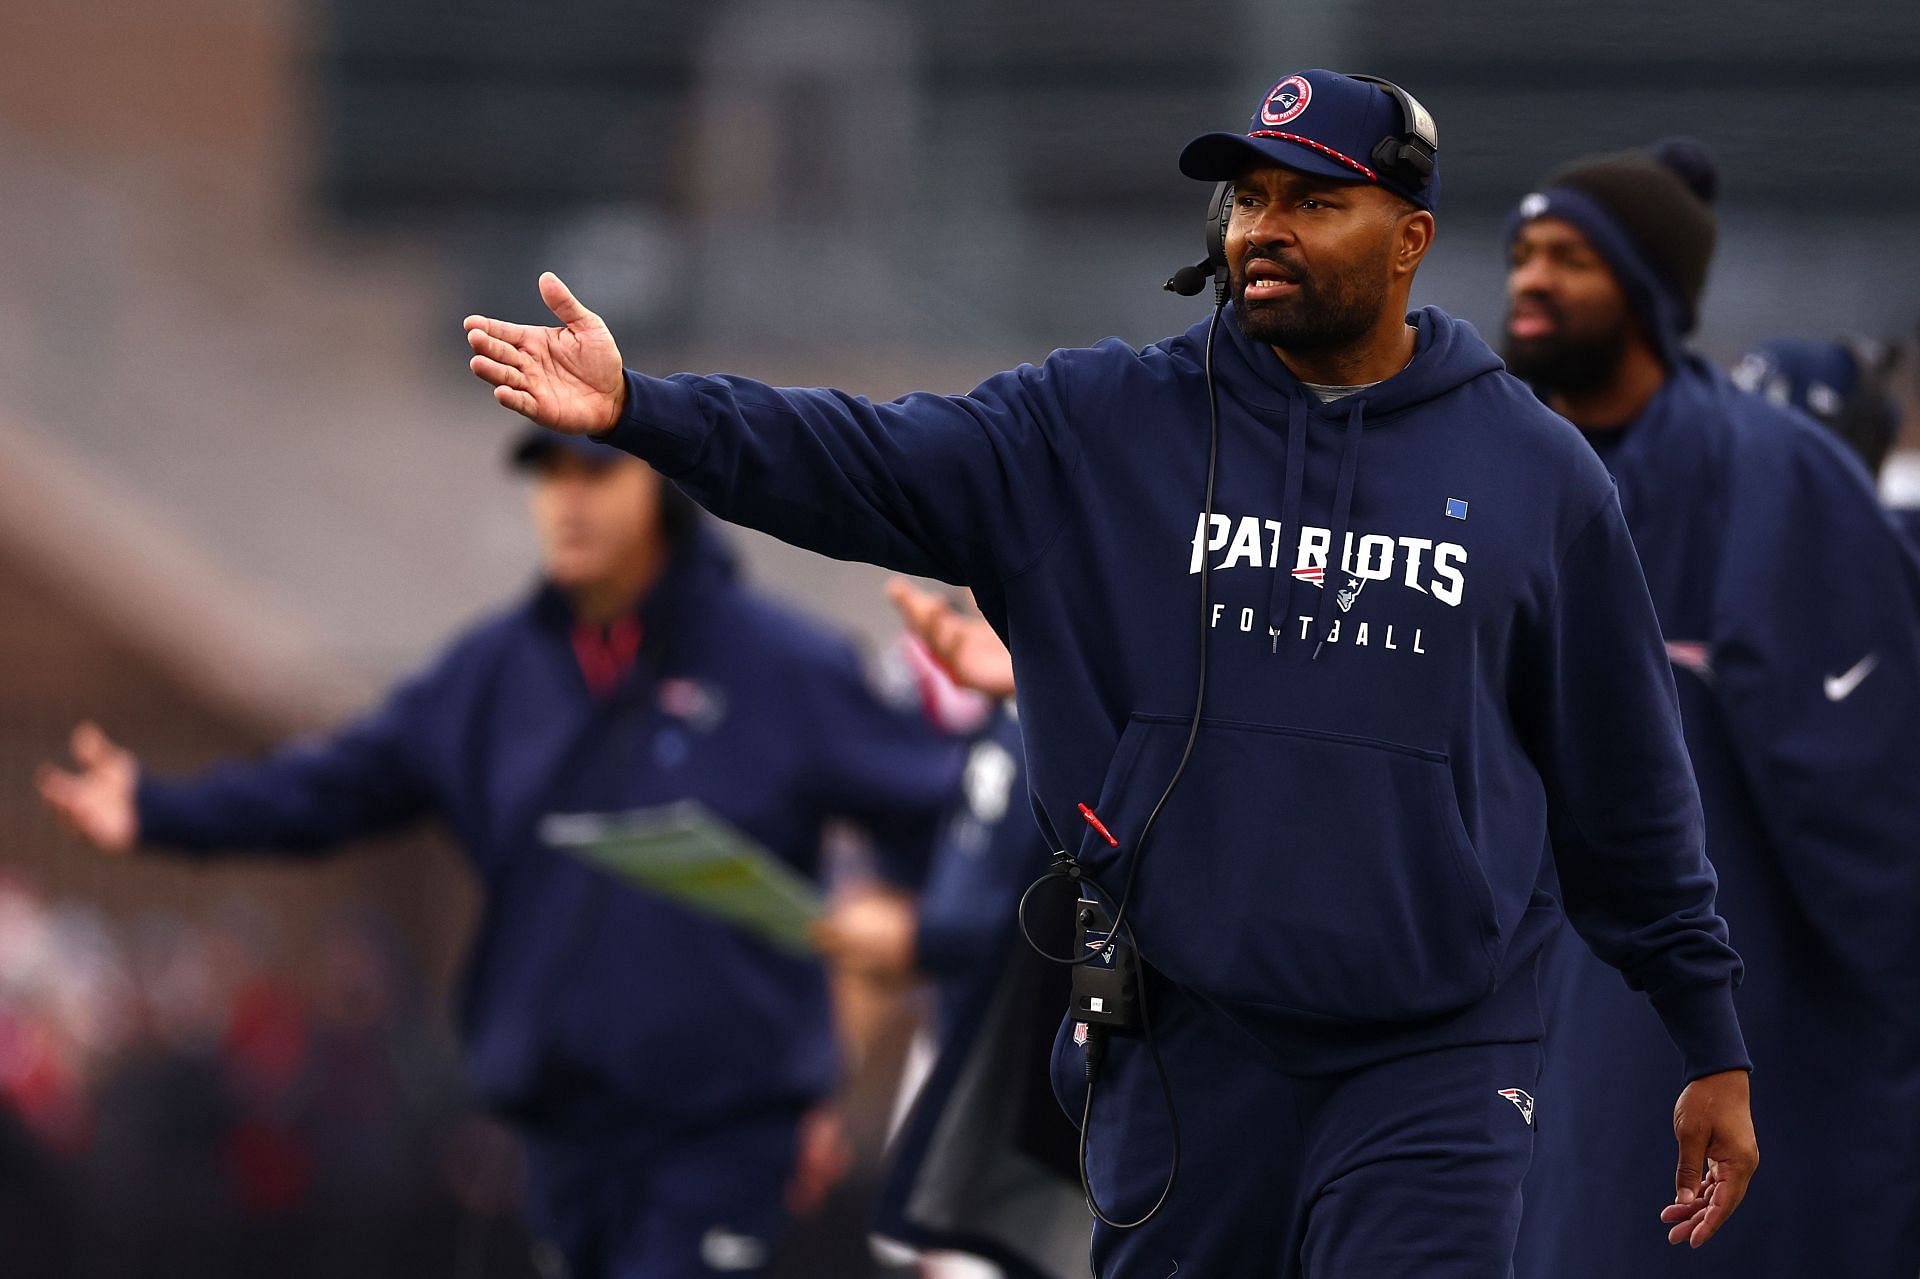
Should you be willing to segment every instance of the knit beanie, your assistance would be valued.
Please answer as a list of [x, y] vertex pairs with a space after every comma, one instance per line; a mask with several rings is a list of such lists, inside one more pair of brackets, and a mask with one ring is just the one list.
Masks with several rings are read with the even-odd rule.
[[1690, 139], [1674, 138], [1646, 148], [1580, 158], [1553, 171], [1538, 190], [1523, 199], [1508, 224], [1508, 244], [1523, 224], [1542, 217], [1560, 218], [1580, 230], [1615, 273], [1664, 362], [1671, 366], [1681, 355], [1683, 337], [1695, 328], [1715, 240], [1716, 225], [1712, 202], [1718, 191], [1718, 172], [1704, 146]]

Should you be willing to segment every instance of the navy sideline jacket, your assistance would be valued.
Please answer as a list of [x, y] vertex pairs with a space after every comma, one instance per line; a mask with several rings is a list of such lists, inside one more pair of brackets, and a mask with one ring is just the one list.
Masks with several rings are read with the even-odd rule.
[[1566, 937], [1551, 947], [1541, 983], [1553, 1012], [1538, 1101], [1539, 1137], [1526, 1195], [1519, 1273], [1598, 1279], [1603, 1276], [1844, 1275], [1851, 1279], [1911, 1279], [1920, 1272], [1920, 569], [1886, 517], [1858, 460], [1815, 424], [1738, 388], [1702, 361], [1685, 361], [1636, 423], [1593, 442], [1613, 472], [1669, 644], [1725, 911], [1739, 934], [1750, 971], [1739, 1002], [1756, 1061], [1752, 1101], [1763, 1162], [1740, 1213], [1699, 1255], [1668, 1247], [1652, 1216], [1671, 1196], [1671, 1131], [1660, 1099], [1672, 1094], [1674, 1058], [1645, 1009]]
[[731, 927], [633, 889], [538, 840], [538, 823], [550, 813], [607, 812], [695, 799], [809, 875], [817, 871], [823, 825], [841, 817], [860, 823], [889, 854], [922, 860], [957, 785], [963, 749], [912, 712], [889, 709], [871, 693], [852, 645], [742, 587], [715, 536], [696, 531], [643, 602], [638, 660], [608, 697], [591, 695], [571, 645], [572, 615], [562, 595], [550, 588], [472, 629], [370, 715], [331, 737], [292, 745], [259, 762], [226, 764], [190, 781], [141, 780], [139, 803], [142, 841], [196, 852], [260, 848], [310, 854], [432, 814], [447, 820], [484, 882], [485, 910], [466, 975], [461, 1018], [471, 1076], [486, 1103], [542, 1129], [590, 1134], [621, 1124], [691, 1130], [764, 1108], [805, 1104], [833, 1090], [836, 1068], [823, 975], [817, 963], [779, 953]]
[[[1732, 1002], [1740, 967], [1719, 914], [1666, 654], [1610, 478], [1576, 431], [1537, 402], [1468, 326], [1430, 308], [1417, 312], [1414, 360], [1386, 382], [1324, 406], [1227, 312], [1214, 345], [1221, 429], [1213, 520], [1202, 520], [1208, 457], [1207, 324], [1138, 351], [1115, 339], [996, 376], [967, 396], [912, 395], [884, 405], [828, 390], [776, 389], [738, 377], [628, 375], [625, 416], [603, 439], [645, 457], [713, 512], [815, 550], [969, 585], [1013, 653], [1032, 782], [1051, 824], [1116, 892], [1128, 860], [1140, 855], [1133, 919], [1144, 959], [1236, 1015], [1294, 1071], [1335, 1070], [1424, 1047], [1539, 1036], [1533, 958], [1560, 918], [1548, 875], [1551, 851], [1572, 917], [1591, 946], [1649, 994], [1695, 1075], [1748, 1065]], [[1211, 662], [1204, 721], [1190, 762], [1143, 854], [1134, 843], [1183, 752], [1203, 630]], [[1073, 816], [1085, 801], [1119, 840], [1116, 849]], [[1202, 559], [1211, 560], [1212, 606], [1199, 615]]]

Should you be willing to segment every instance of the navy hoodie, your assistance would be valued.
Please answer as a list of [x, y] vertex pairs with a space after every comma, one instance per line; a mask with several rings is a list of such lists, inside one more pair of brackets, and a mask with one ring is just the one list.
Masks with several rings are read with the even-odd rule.
[[823, 825], [852, 818], [899, 857], [924, 858], [958, 780], [962, 749], [911, 712], [893, 711], [873, 697], [851, 645], [740, 586], [717, 539], [701, 531], [675, 558], [641, 606], [642, 643], [635, 666], [609, 697], [591, 696], [570, 643], [573, 615], [552, 588], [474, 628], [367, 717], [336, 734], [177, 782], [143, 777], [138, 799], [142, 841], [197, 852], [261, 848], [311, 854], [433, 814], [447, 820], [484, 881], [485, 905], [465, 979], [462, 1023], [471, 1075], [484, 1101], [536, 1127], [594, 1135], [615, 1124], [697, 1128], [765, 1107], [806, 1104], [833, 1089], [836, 1071], [824, 980], [818, 964], [779, 953], [736, 929], [637, 890], [539, 841], [535, 830], [548, 813], [617, 811], [695, 799], [807, 874], [817, 871]]
[[883, 406], [830, 390], [774, 389], [742, 378], [628, 375], [626, 413], [604, 439], [647, 458], [715, 513], [818, 551], [967, 584], [1013, 652], [1033, 788], [1056, 831], [1085, 801], [1118, 839], [1117, 848], [1079, 822], [1078, 857], [1117, 894], [1144, 822], [1183, 754], [1199, 659], [1201, 560], [1212, 561], [1205, 715], [1187, 769], [1139, 861], [1131, 915], [1147, 962], [1241, 1017], [1294, 1071], [1334, 1070], [1421, 1047], [1539, 1035], [1530, 966], [1560, 914], [1547, 886], [1551, 848], [1572, 918], [1595, 950], [1650, 995], [1695, 1075], [1748, 1064], [1731, 1001], [1740, 966], [1719, 916], [1662, 640], [1609, 478], [1575, 430], [1543, 408], [1466, 324], [1424, 309], [1412, 363], [1382, 384], [1323, 406], [1227, 313], [1214, 347], [1220, 423], [1215, 520], [1201, 528], [1208, 459], [1207, 324], [1138, 351], [1114, 339], [994, 377], [967, 396], [912, 395]]
[[[1671, 1134], [1654, 1100], [1671, 1086], [1674, 1061], [1655, 1024], [1570, 938], [1558, 939], [1541, 971], [1552, 1019], [1539, 1095], [1540, 1134], [1526, 1195], [1519, 1273], [1557, 1276], [1815, 1274], [1904, 1279], [1920, 1274], [1920, 570], [1879, 508], [1865, 470], [1819, 426], [1736, 387], [1700, 360], [1684, 360], [1637, 422], [1593, 441], [1614, 473], [1668, 640], [1726, 913], [1738, 929], [1751, 972], [1740, 1000], [1758, 1066], [1752, 1102], [1765, 1161], [1739, 1217], [1697, 1257], [1645, 1227], [1672, 1187], [1652, 1153], [1671, 1153]], [[1871, 1168], [1869, 1189], [1835, 1169]], [[1620, 1177], [1596, 1183], [1592, 1168], [1620, 1169]]]

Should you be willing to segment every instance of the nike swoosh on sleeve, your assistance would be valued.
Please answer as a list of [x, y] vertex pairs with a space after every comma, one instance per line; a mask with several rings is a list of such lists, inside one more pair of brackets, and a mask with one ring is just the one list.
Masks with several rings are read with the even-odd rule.
[[1830, 702], [1840, 702], [1850, 696], [1871, 673], [1877, 664], [1877, 654], [1871, 653], [1841, 675], [1826, 677], [1823, 684], [1825, 695]]

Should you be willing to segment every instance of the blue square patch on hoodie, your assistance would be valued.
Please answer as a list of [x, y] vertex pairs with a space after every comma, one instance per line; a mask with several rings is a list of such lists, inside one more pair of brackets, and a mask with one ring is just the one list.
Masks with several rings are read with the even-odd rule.
[[1468, 507], [1468, 501], [1456, 498], [1448, 498], [1446, 502], [1445, 513], [1447, 517], [1463, 521], [1467, 519]]

